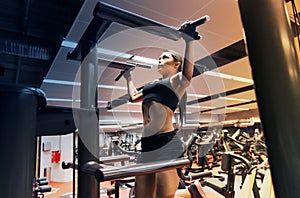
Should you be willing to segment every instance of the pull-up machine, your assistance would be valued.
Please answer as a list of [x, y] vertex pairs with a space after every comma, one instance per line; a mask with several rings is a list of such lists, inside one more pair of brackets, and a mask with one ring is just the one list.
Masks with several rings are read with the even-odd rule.
[[[90, 161], [98, 162], [99, 158], [99, 138], [94, 138], [99, 136], [99, 127], [98, 122], [99, 118], [97, 104], [97, 82], [98, 78], [97, 73], [98, 62], [97, 57], [97, 43], [99, 39], [111, 25], [114, 22], [133, 28], [146, 26], [163, 27], [161, 28], [149, 28], [149, 33], [170, 39], [175, 41], [181, 38], [183, 33], [192, 29], [195, 30], [197, 25], [198, 26], [210, 19], [207, 15], [192, 23], [185, 29], [180, 31], [177, 29], [127, 11], [101, 2], [99, 2], [95, 7], [93, 13], [93, 18], [80, 40], [76, 48], [72, 52], [68, 54], [67, 59], [77, 60], [82, 62], [81, 71], [80, 108], [84, 110], [79, 113], [79, 127], [78, 150], [78, 165], [79, 169], [78, 174], [78, 198], [84, 197], [99, 198], [99, 187], [98, 183], [94, 177], [84, 173], [80, 169], [84, 164]], [[196, 31], [194, 35], [191, 36], [196, 40], [201, 38]], [[88, 140], [88, 145], [84, 144]]]

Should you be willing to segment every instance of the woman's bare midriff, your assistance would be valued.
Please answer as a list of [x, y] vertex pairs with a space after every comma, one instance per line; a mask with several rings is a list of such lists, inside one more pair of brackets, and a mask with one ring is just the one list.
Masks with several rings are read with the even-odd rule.
[[156, 134], [170, 132], [174, 130], [172, 119], [174, 114], [173, 111], [166, 106], [160, 103], [152, 101], [154, 102], [144, 103], [142, 107], [143, 110], [143, 114], [144, 128], [142, 136], [144, 137], [151, 136]]

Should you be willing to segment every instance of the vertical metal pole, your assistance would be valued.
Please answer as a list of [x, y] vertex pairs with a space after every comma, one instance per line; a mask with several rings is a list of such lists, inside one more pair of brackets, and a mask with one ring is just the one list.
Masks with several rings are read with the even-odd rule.
[[117, 180], [115, 183], [115, 198], [119, 198], [120, 184]]
[[[75, 184], [76, 180], [76, 172], [75, 168], [73, 168], [72, 173], [72, 181], [73, 179], [72, 186], [72, 198], [76, 198], [76, 182]], [[72, 161], [74, 166], [76, 163], [76, 131], [74, 131], [73, 134], [73, 159]]]
[[99, 161], [99, 123], [98, 114], [96, 110], [97, 105], [95, 99], [97, 96], [97, 78], [98, 72], [97, 57], [97, 53], [96, 42], [91, 45], [89, 44], [83, 45], [81, 54], [82, 56], [81, 76], [80, 99], [81, 99], [80, 106], [81, 108], [79, 116], [79, 123], [78, 146], [78, 165], [79, 169], [78, 174], [78, 198], [100, 198], [100, 193], [99, 184], [93, 176], [85, 174], [80, 171], [80, 167], [84, 164], [89, 161]]
[[296, 197], [300, 197], [300, 192], [299, 183], [300, 173], [299, 169], [300, 165], [300, 142], [299, 144], [300, 136], [299, 128], [300, 118], [300, 68], [292, 34], [291, 26], [289, 22], [284, 1], [264, 0], [239, 0], [239, 5], [244, 28], [255, 87], [259, 110], [268, 149], [269, 159], [275, 191], [276, 197], [292, 198]]
[[36, 139], [36, 156], [35, 175], [36, 178], [40, 177], [40, 169], [41, 153], [41, 136], [37, 136]]

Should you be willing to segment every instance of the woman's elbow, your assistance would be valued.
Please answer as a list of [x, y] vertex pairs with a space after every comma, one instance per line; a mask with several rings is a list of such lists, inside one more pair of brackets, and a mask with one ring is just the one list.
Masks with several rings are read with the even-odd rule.
[[129, 101], [133, 103], [142, 101], [143, 97], [142, 99], [142, 96], [138, 95], [133, 95], [129, 97]]

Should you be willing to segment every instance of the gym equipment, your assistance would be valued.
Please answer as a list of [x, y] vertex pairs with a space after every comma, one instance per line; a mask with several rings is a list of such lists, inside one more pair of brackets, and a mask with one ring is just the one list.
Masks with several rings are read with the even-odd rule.
[[260, 192], [260, 196], [263, 198], [267, 197], [270, 198], [275, 198], [274, 190], [273, 185], [271, 174], [271, 173], [270, 169], [267, 169], [263, 179], [263, 181]]
[[[117, 167], [109, 167], [105, 168], [101, 166], [102, 165], [95, 162], [94, 161], [88, 162], [81, 167], [81, 171], [87, 174], [92, 175], [95, 177], [98, 182], [109, 181], [115, 181], [124, 180], [124, 178], [132, 177], [140, 175], [148, 174], [157, 172], [164, 171], [177, 168], [181, 168], [190, 164], [190, 160], [183, 158], [179, 159], [162, 161], [159, 162], [139, 163], [132, 165], [123, 166]], [[116, 192], [118, 192], [119, 183], [117, 182]], [[116, 193], [114, 197], [118, 198], [118, 193]]]
[[[123, 179], [114, 180], [114, 183], [115, 187], [113, 188], [106, 189], [106, 192], [109, 197], [112, 195], [113, 195], [117, 198], [119, 197], [119, 191], [121, 186], [125, 186], [129, 188], [130, 188], [129, 195], [129, 197], [132, 197], [134, 194], [134, 186], [135, 178], [121, 178]], [[210, 177], [212, 176], [212, 172], [205, 172], [187, 175], [184, 175], [179, 167], [178, 169], [177, 167], [177, 173], [180, 178], [180, 183], [179, 181], [178, 189], [185, 189], [187, 185], [188, 186], [193, 182], [198, 179], [202, 179], [206, 177]]]
[[[36, 151], [36, 131], [37, 113], [39, 108], [44, 108], [46, 103], [45, 94], [39, 89], [13, 84], [0, 84], [0, 91], [1, 95], [0, 100], [0, 110], [1, 118], [0, 125], [1, 129], [0, 148], [2, 152], [1, 157], [1, 168], [0, 193], [1, 197], [32, 197], [32, 184], [34, 177], [35, 165], [36, 159], [35, 155]], [[23, 187], [17, 190], [13, 186]]]
[[125, 68], [125, 69], [121, 71], [119, 75], [116, 77], [115, 81], [118, 81], [125, 73], [129, 72], [135, 68]]
[[[127, 161], [131, 160], [131, 157], [127, 155], [115, 155], [117, 156], [101, 157], [100, 156], [99, 163], [100, 164], [111, 164], [119, 162]], [[75, 164], [71, 162], [65, 162], [63, 161], [61, 165], [62, 169], [70, 169], [68, 168], [78, 169], [78, 164]]]
[[[130, 177], [164, 171], [176, 168], [178, 174], [182, 181], [180, 184], [185, 185], [184, 181], [190, 181], [201, 178], [208, 177], [212, 176], [212, 172], [207, 172], [188, 175], [184, 175], [181, 170], [182, 168], [190, 165], [190, 160], [184, 158], [180, 158], [180, 159], [160, 161], [156, 162], [139, 163], [132, 165], [117, 167], [110, 167], [104, 168], [100, 164], [93, 162], [88, 162], [80, 169], [84, 172], [88, 174], [94, 175], [98, 182], [109, 181], [115, 181], [115, 191], [114, 189], [115, 197], [118, 198], [119, 196], [119, 188], [120, 184], [128, 183], [130, 182], [134, 182], [134, 179], [130, 179]], [[133, 185], [127, 187], [132, 188], [130, 193], [133, 193]]]
[[[174, 27], [169, 27], [163, 24], [144, 17], [135, 14], [127, 11], [108, 4], [102, 2], [98, 2], [94, 9], [93, 14], [94, 16], [98, 17], [107, 21], [115, 22], [131, 27], [153, 26], [158, 27], [162, 27], [164, 28], [153, 30], [149, 30], [153, 34], [164, 37], [174, 40], [177, 40], [182, 37], [178, 31], [178, 29], [172, 28]], [[183, 30], [180, 30], [180, 31], [184, 33], [192, 29], [194, 33], [195, 32], [194, 28], [204, 23], [209, 20], [209, 16], [205, 16], [193, 22], [191, 22], [188, 26], [188, 27]], [[201, 39], [200, 38], [197, 33], [197, 35], [191, 37], [197, 40]]]
[[237, 160], [242, 163], [242, 166], [240, 166], [243, 170], [244, 174], [242, 176], [244, 180], [247, 170], [250, 170], [251, 166], [251, 163], [246, 159], [239, 155], [228, 152], [224, 152], [222, 155], [222, 161], [221, 168], [227, 175], [227, 181], [226, 183], [220, 182], [219, 177], [215, 178], [211, 178], [203, 180], [201, 183], [203, 186], [207, 186], [213, 189], [217, 192], [222, 195], [226, 198], [234, 198], [235, 193], [234, 189], [235, 177], [234, 169], [236, 164], [236, 160]]
[[44, 198], [44, 193], [47, 192], [51, 192], [52, 188], [49, 184], [48, 186], [48, 182], [47, 178], [43, 177], [41, 178], [35, 178], [33, 184], [33, 198], [40, 198], [40, 197]]
[[196, 27], [200, 25], [205, 23], [205, 22], [210, 20], [209, 16], [206, 15], [195, 21], [193, 21], [187, 24], [186, 27], [180, 28], [179, 31], [183, 33], [182, 36], [184, 39], [193, 40], [200, 40], [201, 38], [201, 37], [196, 30]]
[[[250, 169], [248, 170], [247, 170], [246, 174], [243, 179], [242, 182], [241, 188], [237, 195], [238, 197], [242, 196], [246, 198], [252, 198], [250, 197], [261, 198], [274, 198], [274, 194], [273, 187], [271, 179], [270, 170], [270, 168], [268, 164], [268, 159], [266, 158], [263, 162], [257, 165], [252, 165]], [[257, 179], [261, 179], [262, 183], [260, 187], [261, 188], [258, 188], [257, 183]], [[250, 193], [253, 192], [253, 194]]]
[[[131, 157], [127, 155], [117, 155], [113, 156], [105, 157], [100, 157], [99, 162], [102, 166], [108, 167], [108, 166], [113, 164], [115, 163], [127, 161], [132, 160], [132, 157]], [[78, 164], [77, 164], [73, 162], [65, 162], [63, 161], [61, 165], [62, 169], [67, 169], [71, 168], [74, 170], [79, 168]], [[121, 182], [116, 182], [115, 187], [114, 189], [106, 189], [108, 197], [109, 196], [113, 194], [117, 194], [115, 193], [118, 192], [119, 188], [119, 184], [120, 186]], [[73, 188], [73, 194], [75, 197], [75, 188]], [[75, 183], [75, 181], [73, 181], [73, 186]], [[126, 183], [125, 180], [123, 183]], [[81, 170], [82, 169], [78, 170], [81, 171]], [[113, 167], [112, 165], [111, 167]], [[123, 181], [122, 179], [121, 181]]]
[[168, 38], [168, 39], [177, 40], [181, 37], [178, 31], [174, 28], [169, 27], [163, 24], [144, 17], [127, 11], [111, 5], [102, 2], [98, 2], [94, 9], [93, 14], [94, 16], [104, 20], [112, 22], [116, 22], [120, 24], [126, 25], [126, 26], [135, 28], [136, 27], [149, 26], [162, 27], [164, 27], [159, 29], [162, 30], [166, 28], [169, 30], [167, 31], [163, 31], [155, 30], [150, 33], [155, 34], [157, 34], [156, 35]]
[[[211, 133], [209, 136], [204, 137], [200, 137], [199, 134], [193, 133], [192, 133], [188, 140], [185, 142], [185, 146], [186, 150], [185, 155], [189, 158], [191, 162], [190, 167], [185, 168], [185, 174], [193, 173], [202, 172], [204, 171], [205, 167], [204, 165], [207, 165], [206, 168], [210, 169], [213, 167], [219, 166], [220, 165], [216, 163], [217, 159], [215, 158], [213, 163], [212, 165], [208, 165], [208, 160], [207, 162], [206, 160], [207, 164], [201, 164], [199, 162], [199, 152], [201, 152], [201, 156], [202, 158], [207, 160], [206, 156], [210, 151], [215, 143], [216, 139], [216, 134]], [[197, 160], [198, 165], [202, 165], [202, 167], [198, 168], [192, 167], [192, 163]]]
[[39, 109], [37, 117], [37, 135], [40, 136], [62, 135], [65, 135], [73, 132], [77, 129], [76, 128], [74, 120], [74, 112], [77, 109], [66, 107], [45, 106], [47, 107], [40, 109]]

